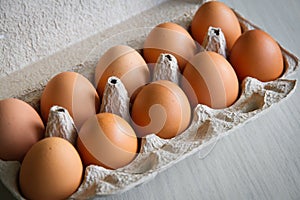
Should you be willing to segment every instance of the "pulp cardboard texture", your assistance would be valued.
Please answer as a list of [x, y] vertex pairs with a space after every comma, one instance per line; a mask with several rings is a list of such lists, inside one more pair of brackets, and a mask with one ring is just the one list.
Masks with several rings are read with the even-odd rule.
[[[290, 77], [298, 67], [298, 58], [281, 47], [285, 63], [285, 71], [281, 77], [274, 81], [263, 83], [253, 78], [246, 78], [241, 85], [242, 89], [239, 99], [233, 105], [228, 108], [216, 110], [203, 105], [198, 105], [194, 110], [192, 121], [188, 129], [181, 134], [169, 140], [159, 138], [155, 135], [149, 135], [142, 140], [141, 151], [134, 161], [127, 166], [116, 170], [110, 170], [97, 166], [91, 165], [86, 168], [84, 179], [78, 190], [69, 198], [86, 198], [98, 195], [109, 195], [123, 192], [152, 179], [160, 172], [189, 156], [197, 152], [200, 157], [207, 156], [219, 139], [228, 134], [235, 128], [239, 128], [247, 121], [259, 117], [261, 113], [271, 109], [272, 105], [289, 97], [296, 87], [296, 81]], [[16, 97], [28, 102], [38, 110], [39, 100], [42, 91], [48, 80], [57, 73], [67, 70], [79, 72], [92, 81], [95, 66], [99, 58], [109, 47], [120, 44], [126, 44], [138, 50], [142, 47], [143, 41], [153, 26], [166, 21], [173, 21], [187, 28], [191, 21], [192, 17], [200, 4], [186, 1], [169, 1], [146, 11], [130, 19], [105, 30], [67, 48], [62, 50], [27, 67], [5, 76], [0, 79], [1, 98]], [[14, 161], [8, 162], [0, 161], [0, 177], [2, 182], [12, 193], [17, 199], [22, 199], [17, 187], [17, 176], [20, 164]], [[257, 27], [236, 13], [244, 31]]]

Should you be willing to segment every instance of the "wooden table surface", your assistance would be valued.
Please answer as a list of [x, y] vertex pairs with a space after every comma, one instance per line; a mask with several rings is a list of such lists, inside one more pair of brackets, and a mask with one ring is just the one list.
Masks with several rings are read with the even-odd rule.
[[[289, 98], [273, 106], [255, 119], [247, 122], [242, 126], [234, 130], [227, 136], [222, 138], [208, 156], [201, 159], [197, 153], [191, 156], [156, 176], [153, 180], [122, 194], [118, 195], [99, 198], [108, 199], [286, 199], [300, 199], [300, 89], [298, 84], [296, 90]], [[284, 47], [299, 57], [300, 53], [300, 0], [238, 0], [226, 0], [225, 3], [232, 7], [248, 19], [263, 29], [271, 35]], [[14, 199], [0, 182], [0, 199]], [[299, 69], [293, 77], [299, 79]]]

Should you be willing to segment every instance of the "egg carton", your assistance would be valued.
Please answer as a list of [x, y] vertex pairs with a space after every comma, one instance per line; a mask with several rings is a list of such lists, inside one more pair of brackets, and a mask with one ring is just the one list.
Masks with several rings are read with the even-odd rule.
[[[197, 105], [193, 112], [193, 118], [189, 127], [181, 134], [171, 139], [162, 139], [153, 134], [149, 135], [142, 139], [140, 152], [136, 158], [128, 165], [122, 168], [114, 170], [106, 169], [100, 166], [92, 165], [86, 167], [83, 181], [79, 188], [69, 199], [74, 199], [89, 198], [95, 196], [111, 195], [124, 192], [130, 189], [153, 179], [156, 175], [179, 162], [192, 154], [198, 153], [200, 157], [208, 156], [211, 149], [216, 145], [218, 140], [227, 135], [233, 130], [241, 126], [247, 121], [252, 120], [260, 116], [261, 113], [266, 111], [275, 104], [288, 98], [294, 91], [296, 87], [296, 80], [289, 78], [299, 67], [299, 59], [280, 45], [284, 60], [285, 71], [279, 79], [269, 82], [261, 82], [256, 79], [248, 77], [242, 83], [242, 90], [239, 99], [230, 107], [223, 109], [213, 109], [201, 104]], [[143, 28], [120, 33], [123, 36], [117, 35], [112, 37], [98, 45], [92, 50], [86, 60], [82, 63], [71, 68], [71, 71], [75, 71], [82, 74], [93, 82], [94, 71], [97, 61], [101, 56], [109, 47], [120, 44], [125, 44], [140, 50], [144, 40], [151, 28]], [[20, 163], [16, 161], [4, 161], [0, 160], [0, 177], [2, 182], [16, 198], [23, 199], [18, 188], [18, 175]], [[29, 103], [38, 110], [39, 104], [39, 99], [43, 88], [38, 89], [17, 97]], [[190, 10], [190, 12], [183, 13], [181, 17], [172, 20], [188, 29], [195, 10]], [[234, 11], [238, 18], [243, 31], [254, 29], [260, 28], [241, 16], [238, 12]], [[127, 38], [126, 42], [123, 38]]]

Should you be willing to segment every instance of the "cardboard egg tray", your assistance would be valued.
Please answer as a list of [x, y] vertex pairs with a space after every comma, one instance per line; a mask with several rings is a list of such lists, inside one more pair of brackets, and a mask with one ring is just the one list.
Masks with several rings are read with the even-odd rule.
[[[133, 162], [122, 168], [115, 170], [109, 170], [99, 166], [91, 165], [86, 168], [83, 182], [78, 189], [70, 198], [87, 198], [99, 195], [110, 195], [123, 192], [152, 179], [159, 173], [181, 161], [187, 157], [197, 152], [206, 156], [220, 138], [227, 135], [234, 129], [239, 127], [249, 120], [259, 117], [261, 113], [266, 111], [273, 105], [285, 99], [292, 94], [296, 86], [296, 80], [291, 80], [290, 76], [298, 68], [299, 62], [298, 58], [288, 51], [281, 47], [282, 53], [284, 57], [285, 70], [282, 76], [277, 80], [263, 83], [253, 78], [246, 78], [242, 84], [242, 91], [239, 98], [233, 105], [228, 108], [215, 110], [203, 105], [199, 105], [194, 109], [192, 122], [188, 128], [181, 134], [171, 139], [162, 139], [154, 135], [149, 135], [142, 140], [141, 151]], [[141, 49], [145, 38], [153, 27], [147, 28], [143, 27], [125, 31], [110, 37], [108, 39], [101, 41], [90, 50], [86, 59], [77, 65], [67, 67], [68, 70], [77, 72], [82, 74], [93, 82], [94, 71], [97, 61], [106, 50], [115, 45], [126, 44], [138, 50]], [[23, 199], [18, 189], [17, 179], [20, 163], [15, 161], [4, 161], [0, 160], [0, 177], [2, 182], [15, 197], [19, 199]], [[48, 80], [46, 79], [38, 85], [14, 96], [29, 103], [38, 110], [39, 106], [39, 101], [41, 93]], [[187, 28], [188, 28], [192, 18], [199, 5], [183, 13], [178, 17], [171, 20]], [[235, 11], [238, 17], [243, 31], [259, 28]], [[50, 77], [56, 74], [49, 74]]]

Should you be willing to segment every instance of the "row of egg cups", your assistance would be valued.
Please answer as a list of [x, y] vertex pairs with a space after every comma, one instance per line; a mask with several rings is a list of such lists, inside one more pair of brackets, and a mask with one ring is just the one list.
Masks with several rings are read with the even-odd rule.
[[[171, 138], [182, 132], [189, 125], [190, 117], [190, 103], [193, 107], [198, 103], [207, 104], [214, 108], [223, 108], [229, 106], [238, 98], [238, 83], [236, 75], [229, 62], [225, 62], [228, 51], [225, 38], [221, 28], [214, 28], [210, 27], [203, 43], [204, 49], [212, 50], [220, 53], [206, 52], [198, 53], [190, 59], [183, 69], [181, 64], [185, 55], [181, 56], [176, 50], [162, 45], [165, 41], [150, 43], [151, 38], [156, 38], [167, 33], [178, 34], [178, 30], [171, 30], [181, 28], [188, 34], [186, 30], [174, 23], [164, 23], [154, 28], [145, 41], [144, 57], [147, 61], [147, 54], [159, 54], [158, 62], [153, 70], [153, 82], [149, 85], [149, 71], [142, 57], [134, 50], [129, 47], [123, 46], [112, 47], [100, 60], [96, 68], [95, 79], [97, 83], [97, 90], [102, 98], [101, 111], [106, 112], [86, 120], [90, 115], [99, 109], [99, 99], [90, 84], [86, 84], [85, 78], [76, 73], [68, 72], [62, 73], [54, 77], [47, 85], [42, 95], [41, 104], [42, 116], [45, 122], [57, 124], [53, 126], [47, 125], [46, 134], [56, 136], [58, 132], [61, 137], [68, 138], [74, 145], [76, 136], [67, 131], [63, 134], [58, 129], [67, 130], [56, 125], [67, 123], [57, 122], [65, 118], [55, 120], [57, 116], [49, 119], [52, 110], [52, 115], [70, 112], [75, 125], [68, 126], [83, 133], [77, 140], [77, 147], [85, 164], [95, 164], [114, 169], [124, 166], [133, 160], [139, 148], [135, 132], [127, 121], [132, 122], [139, 138], [154, 132], [159, 136], [165, 138]], [[107, 133], [118, 133], [113, 127], [117, 127], [119, 137], [108, 135], [101, 139], [96, 133], [93, 138], [88, 135], [94, 132]], [[59, 107], [51, 107], [63, 96], [71, 95], [71, 99], [63, 98], [67, 103], [62, 103], [67, 109]], [[178, 84], [181, 78], [181, 86], [185, 93], [175, 84], [165, 81], [156, 81], [160, 79], [168, 79]], [[185, 45], [180, 44], [176, 38], [172, 43], [186, 50]], [[240, 45], [238, 52], [246, 52], [247, 45]], [[130, 117], [129, 110], [130, 101], [128, 95], [132, 102], [140, 102], [132, 105]], [[210, 66], [206, 71], [199, 71], [201, 66]], [[121, 72], [110, 66], [122, 66]], [[133, 59], [137, 63], [132, 67], [128, 66]], [[175, 57], [170, 54], [160, 54], [164, 52], [173, 52]], [[41, 122], [34, 128], [41, 130]], [[107, 154], [100, 148], [110, 149]], [[178, 57], [179, 69], [175, 64]], [[226, 83], [226, 74], [228, 79], [232, 83]], [[155, 97], [159, 103], [151, 101]], [[217, 67], [226, 65], [222, 70]], [[142, 85], [147, 85], [141, 89], [137, 89]], [[105, 141], [101, 146], [98, 141]], [[115, 74], [120, 76], [108, 78]], [[107, 112], [112, 112], [118, 115], [112, 115]], [[171, 102], [177, 102], [177, 104], [170, 105]], [[57, 87], [64, 87], [60, 91]], [[144, 103], [149, 99], [151, 103]], [[234, 54], [230, 51], [230, 57]], [[112, 95], [104, 95], [105, 92]], [[23, 160], [23, 156], [17, 160]], [[222, 87], [217, 85], [221, 82]], [[247, 39], [252, 36], [243, 37]], [[182, 72], [184, 78], [180, 77]], [[144, 109], [143, 115], [140, 112]], [[42, 136], [38, 136], [38, 141]], [[23, 172], [22, 174], [32, 174]], [[165, 126], [166, 130], [162, 131]]]
[[[41, 111], [45, 103], [54, 100], [50, 97], [59, 98], [49, 110], [46, 129], [38, 113], [28, 104], [20, 100], [11, 98], [0, 101], [1, 115], [6, 117], [1, 119], [1, 159], [8, 160], [18, 160], [22, 162], [19, 174], [19, 185], [21, 193], [27, 198], [38, 199], [46, 196], [56, 198], [65, 198], [74, 193], [81, 183], [83, 171], [83, 165], [96, 164], [111, 169], [123, 167], [132, 161], [138, 153], [140, 147], [137, 136], [130, 124], [129, 108], [130, 100], [126, 89], [118, 77], [110, 77], [107, 82], [103, 96], [100, 113], [95, 115], [99, 107], [99, 98], [96, 91], [88, 80], [76, 72], [63, 72], [50, 79], [42, 95], [41, 102]], [[186, 125], [172, 134], [180, 133], [188, 126], [190, 119], [190, 109], [187, 98], [178, 86], [174, 82], [163, 80], [157, 80], [144, 87], [148, 87], [152, 85], [162, 93], [171, 92], [176, 100], [181, 95], [189, 109], [184, 112]], [[176, 63], [172, 69], [178, 77], [178, 67], [175, 58], [171, 55], [162, 54], [161, 61], [157, 64], [158, 72]], [[163, 128], [166, 124], [158, 124], [150, 125], [150, 130]], [[168, 113], [163, 113], [165, 118], [176, 116]], [[82, 118], [90, 115], [82, 124], [78, 124]], [[160, 114], [165, 111], [165, 107], [158, 107]], [[55, 105], [57, 103], [70, 109]], [[170, 130], [166, 125], [166, 134]], [[171, 57], [174, 62], [169, 63]], [[68, 97], [68, 92], [73, 93]], [[154, 94], [154, 98], [160, 96]], [[153, 113], [157, 115], [157, 109]], [[69, 101], [73, 105], [68, 105]], [[164, 62], [166, 58], [168, 63]], [[53, 87], [55, 91], [51, 91]]]
[[[210, 27], [206, 31], [206, 36], [203, 40], [201, 50], [205, 50], [214, 51], [222, 55], [225, 59], [214, 53], [210, 52], [203, 52], [194, 54], [200, 50], [196, 46], [198, 40], [196, 36], [197, 31], [197, 27], [205, 27], [199, 25], [199, 18], [202, 20], [207, 18], [201, 17], [206, 9], [217, 7], [222, 10], [228, 12], [233, 22], [236, 17], [231, 9], [221, 2], [212, 1], [204, 4], [199, 8], [192, 21], [191, 26], [191, 31], [194, 36], [197, 41], [193, 40], [186, 29], [174, 23], [164, 23], [157, 26], [150, 32], [144, 44], [143, 57], [133, 49], [127, 46], [115, 46], [108, 50], [101, 58], [96, 68], [95, 75], [95, 83], [99, 97], [93, 95], [94, 91], [85, 96], [83, 90], [94, 90], [92, 84], [82, 84], [84, 77], [70, 73], [66, 73], [57, 76], [51, 80], [45, 89], [41, 99], [41, 114], [44, 122], [47, 122], [50, 108], [54, 105], [61, 105], [69, 111], [73, 118], [77, 127], [80, 128], [83, 123], [91, 113], [95, 113], [99, 108], [99, 98], [102, 98], [108, 77], [112, 76], [116, 76], [121, 79], [125, 86], [131, 99], [134, 99], [140, 87], [149, 83], [150, 78], [150, 74], [154, 70], [150, 66], [150, 72], [146, 63], [152, 63], [154, 59], [159, 60], [160, 53], [166, 53], [171, 52], [174, 56], [170, 61], [174, 60], [178, 62], [181, 81], [180, 85], [188, 97], [189, 101], [193, 108], [198, 103], [207, 105], [213, 108], [224, 108], [230, 106], [236, 99], [238, 95], [238, 90], [237, 73], [240, 81], [243, 79], [231, 60], [235, 46], [238, 46], [236, 51], [241, 53], [234, 57], [245, 58], [244, 52], [254, 46], [254, 52], [247, 54], [253, 57], [258, 53], [257, 57], [252, 60], [258, 64], [265, 64], [255, 75], [247, 74], [244, 76], [250, 76], [258, 79], [262, 81], [269, 81], [262, 77], [270, 74], [274, 71], [279, 71], [272, 80], [276, 79], [282, 74], [283, 68], [282, 56], [278, 45], [272, 38], [262, 31], [256, 30], [247, 31], [243, 34], [232, 45], [232, 41], [228, 39], [226, 28], [216, 28]], [[263, 48], [259, 48], [258, 44], [266, 44], [262, 40], [268, 41], [266, 46], [271, 49], [279, 50], [280, 56], [265, 55]], [[281, 60], [281, 65], [280, 70], [273, 70], [274, 66], [271, 61], [260, 61], [258, 57], [263, 57], [269, 60], [276, 60], [278, 56]], [[159, 77], [161, 74], [169, 77], [174, 76], [165, 70], [155, 74]], [[76, 97], [77, 95], [82, 98], [70, 98], [63, 102], [63, 96], [72, 96]], [[80, 101], [85, 102], [95, 102], [90, 104], [86, 103], [84, 107], [74, 105], [80, 105]], [[254, 73], [255, 64], [247, 69]], [[244, 44], [243, 40], [250, 40], [252, 39], [251, 44]], [[225, 55], [229, 53], [229, 62], [225, 62], [228, 55]], [[173, 70], [176, 78], [178, 72]], [[260, 37], [259, 41], [252, 40]], [[20, 161], [22, 156], [15, 159]], [[269, 68], [267, 72], [262, 68]], [[76, 88], [73, 90], [68, 90], [68, 88]], [[213, 14], [219, 15], [220, 11]], [[178, 83], [180, 80], [172, 80]], [[166, 56], [166, 58], [171, 58], [171, 56]], [[81, 116], [76, 116], [78, 112]], [[223, 27], [221, 23], [219, 27]], [[85, 89], [83, 85], [87, 85]], [[128, 115], [126, 119], [128, 122]]]
[[[200, 6], [191, 23], [191, 32], [196, 41], [195, 42], [187, 30], [177, 24], [168, 22], [156, 26], [149, 34], [144, 43], [143, 57], [133, 49], [127, 46], [115, 46], [111, 48], [100, 58], [95, 71], [95, 84], [99, 95], [102, 100], [101, 112], [114, 112], [133, 125], [138, 137], [142, 137], [153, 132], [163, 138], [172, 138], [186, 129], [190, 121], [191, 109], [200, 103], [215, 108], [224, 108], [233, 104], [238, 97], [239, 89], [239, 78], [241, 82], [245, 76], [251, 76], [263, 81], [269, 81], [277, 78], [283, 73], [283, 60], [279, 45], [266, 33], [260, 30], [253, 30], [242, 33], [237, 17], [234, 12], [223, 3], [215, 1], [211, 1]], [[70, 78], [69, 84], [73, 83], [73, 96], [81, 96], [80, 100], [73, 99], [72, 103], [61, 103], [61, 97], [65, 95], [65, 90], [56, 91], [56, 87], [65, 83], [60, 83], [63, 77], [55, 77], [55, 81], [51, 80], [46, 87], [41, 100], [41, 110], [43, 118], [46, 122], [51, 105], [65, 105], [70, 112], [78, 129], [91, 114], [98, 110], [97, 106], [99, 100], [90, 91], [90, 95], [80, 95], [85, 90], [93, 90], [91, 86], [82, 87], [82, 77]], [[134, 103], [127, 109], [124, 102], [128, 101], [128, 97], [120, 92], [114, 93], [112, 88], [106, 88], [107, 85], [118, 85], [106, 81], [112, 76], [117, 76], [113, 81], [125, 83], [123, 89], [128, 91], [129, 101]], [[231, 24], [224, 25], [224, 20], [207, 22], [212, 18], [212, 14], [219, 17], [224, 13], [230, 17]], [[204, 38], [198, 35], [203, 35], [203, 28], [209, 25], [216, 25], [223, 28], [209, 27]], [[157, 62], [156, 67], [149, 69], [147, 63]], [[178, 85], [163, 81], [156, 81], [160, 79], [166, 79], [178, 84]], [[82, 106], [73, 106], [81, 101], [86, 103]], [[202, 43], [199, 54], [198, 52], [197, 42]], [[152, 73], [153, 82], [148, 85]], [[114, 103], [118, 97], [123, 101]], [[111, 98], [103, 93], [112, 93]], [[265, 57], [265, 61], [259, 61], [261, 57]], [[211, 8], [215, 13], [208, 12]], [[264, 48], [265, 43], [269, 49]], [[72, 77], [74, 75], [64, 75]], [[249, 64], [244, 66], [245, 62]]]
[[[90, 82], [79, 74], [72, 72], [63, 72], [52, 78], [48, 83], [42, 95], [41, 102], [41, 111], [43, 119], [47, 123], [46, 136], [59, 136], [69, 140], [72, 144], [76, 144], [77, 130], [87, 134], [78, 134], [83, 136], [78, 138], [77, 147], [85, 164], [96, 164], [110, 168], [119, 168], [133, 160], [138, 150], [138, 144], [135, 133], [128, 123], [118, 116], [106, 112], [113, 112], [120, 115], [126, 120], [130, 120], [129, 107], [130, 102], [127, 91], [119, 78], [115, 77], [108, 78], [102, 99], [101, 111], [106, 113], [96, 115], [96, 120], [92, 117], [86, 122], [89, 117], [99, 109], [99, 98], [97, 93]], [[170, 54], [161, 54], [154, 71], [153, 82], [145, 86], [138, 94], [145, 96], [133, 98], [141, 100], [138, 107], [132, 106], [132, 110], [136, 110], [137, 119], [142, 119], [142, 123], [148, 123], [147, 115], [150, 114], [152, 125], [145, 127], [140, 126], [144, 131], [143, 135], [156, 131], [160, 137], [171, 138], [183, 131], [189, 125], [191, 112], [189, 101], [178, 85], [180, 75], [176, 58]], [[0, 122], [15, 120], [1, 126], [1, 133], [11, 133], [11, 138], [21, 130], [14, 130], [22, 128], [27, 133], [17, 135], [18, 141], [13, 144], [8, 138], [1, 140], [3, 149], [9, 154], [0, 156], [5, 160], [17, 160], [22, 161], [25, 154], [25, 158], [20, 171], [20, 187], [24, 195], [31, 197], [32, 189], [42, 184], [34, 184], [32, 174], [40, 174], [34, 177], [42, 177], [49, 172], [39, 170], [39, 163], [41, 158], [50, 156], [42, 155], [33, 150], [41, 144], [51, 146], [51, 140], [40, 142], [35, 145], [27, 153], [28, 147], [43, 137], [44, 125], [38, 114], [28, 105], [16, 99], [1, 100], [1, 115], [7, 118]], [[135, 61], [143, 58], [133, 49], [126, 46], [117, 46], [106, 53], [108, 59], [115, 59], [108, 64], [118, 64], [120, 58], [133, 56]], [[150, 102], [146, 111], [140, 117], [141, 107], [149, 97], [154, 97], [154, 101], [158, 98], [158, 102]], [[134, 70], [130, 69], [129, 73], [141, 72], [140, 67], [147, 71], [146, 64], [135, 66]], [[107, 133], [112, 135], [97, 140], [102, 134], [94, 134], [94, 138], [88, 135], [94, 132]], [[150, 78], [138, 76], [138, 80], [143, 80], [145, 85]], [[99, 61], [102, 70], [101, 64], [106, 58], [105, 54]], [[122, 55], [115, 58], [110, 55], [111, 51], [116, 55]], [[166, 81], [159, 81], [159, 79], [168, 79], [174, 82]], [[128, 77], [128, 73], [124, 73], [123, 79]], [[57, 143], [52, 149], [60, 148]], [[52, 105], [60, 105], [65, 107], [57, 107]], [[106, 68], [105, 73], [112, 66]], [[110, 143], [111, 149], [106, 145]], [[56, 154], [55, 159], [60, 158]], [[106, 132], [105, 128], [111, 129]], [[178, 113], [173, 112], [177, 109]], [[53, 193], [59, 194], [57, 191]]]
[[[102, 113], [90, 118], [80, 125], [78, 123], [87, 111], [95, 109], [93, 112], [98, 109], [99, 98], [88, 80], [79, 74], [72, 72], [64, 72], [57, 75], [49, 81], [43, 93], [41, 101], [41, 107], [42, 113], [45, 102], [54, 101], [50, 97], [58, 98], [58, 101], [62, 101], [72, 102], [70, 111], [73, 118], [68, 114], [68, 109], [56, 106], [51, 106], [47, 121], [46, 136], [57, 136], [65, 138], [75, 145], [77, 136], [77, 130], [80, 130], [77, 142], [77, 148], [85, 165], [94, 164], [106, 167], [106, 168], [115, 169], [126, 165], [134, 159], [138, 151], [138, 141], [136, 137], [135, 132], [130, 125], [130, 99], [125, 87], [120, 79], [116, 77], [109, 77], [103, 95], [101, 109]], [[141, 119], [149, 114], [150, 118], [150, 126], [148, 120], [141, 120], [147, 123], [142, 126], [134, 124], [136, 130], [141, 128], [138, 132], [140, 137], [144, 136], [153, 132], [164, 138], [171, 138], [182, 132], [189, 125], [190, 119], [190, 105], [188, 99], [178, 85], [180, 78], [179, 68], [175, 57], [170, 54], [161, 54], [154, 69], [153, 81], [139, 90], [134, 98], [133, 109], [137, 99], [141, 99], [136, 109], [139, 116], [135, 119]], [[48, 172], [42, 170], [37, 163], [41, 162], [43, 157], [51, 158], [51, 156], [41, 155], [39, 147], [43, 143], [45, 147], [52, 146], [48, 149], [59, 149], [58, 143], [53, 137], [53, 140], [42, 141], [36, 144], [26, 155], [25, 161], [22, 165], [20, 173], [20, 186], [24, 196], [31, 197], [33, 188], [36, 188], [41, 183], [32, 183], [33, 174], [39, 174], [35, 177], [44, 177]], [[142, 107], [149, 98], [155, 101], [150, 103], [146, 109]], [[12, 99], [2, 100], [2, 106], [9, 101], [13, 102], [20, 100]], [[47, 189], [47, 192], [53, 192], [58, 195], [57, 188], [54, 191]], [[17, 103], [12, 103], [14, 108], [18, 109]], [[54, 154], [54, 159], [60, 159], [58, 155]], [[72, 96], [67, 95], [68, 91], [72, 91]], [[77, 151], [73, 156], [67, 156], [75, 159]], [[21, 113], [29, 119], [26, 112]], [[213, 55], [218, 55], [211, 52], [204, 52]], [[169, 97], [162, 97], [169, 92]], [[35, 125], [36, 130], [43, 130]], [[175, 101], [177, 105], [169, 105]], [[51, 159], [47, 164], [54, 163]], [[178, 107], [178, 113], [173, 113]], [[34, 125], [25, 121], [22, 123]], [[50, 173], [52, 179], [55, 179], [52, 173]], [[177, 126], [172, 130], [171, 125]], [[57, 103], [67, 105], [66, 102]], [[159, 79], [166, 79], [170, 81], [164, 81]], [[88, 99], [82, 99], [82, 97], [88, 97]], [[116, 114], [109, 114], [109, 111]], [[140, 111], [144, 111], [141, 116]], [[175, 120], [179, 115], [179, 120]], [[73, 119], [77, 119], [74, 124]], [[7, 109], [9, 106], [3, 106]], [[121, 46], [128, 49], [129, 47]], [[79, 110], [82, 114], [77, 113]], [[74, 179], [66, 179], [71, 181]]]

